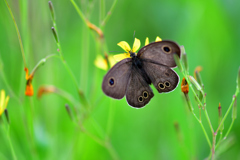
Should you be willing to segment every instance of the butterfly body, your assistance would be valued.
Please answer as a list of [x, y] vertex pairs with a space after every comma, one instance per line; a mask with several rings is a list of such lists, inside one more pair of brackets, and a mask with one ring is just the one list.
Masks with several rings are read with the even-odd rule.
[[124, 59], [111, 68], [105, 76], [103, 80], [102, 87], [103, 92], [107, 95], [113, 98], [118, 99], [122, 99], [126, 94], [126, 98], [129, 105], [133, 107], [140, 108], [146, 105], [151, 99], [154, 95], [150, 86], [149, 86], [152, 82], [159, 93], [168, 92], [174, 90], [178, 84], [179, 80], [178, 75], [170, 68], [176, 67], [176, 64], [173, 58], [173, 54], [178, 54], [180, 57], [180, 48], [175, 42], [169, 41], [153, 42], [142, 48], [137, 54], [130, 51], [129, 53], [131, 58]]
[[148, 84], [151, 84], [151, 81], [147, 75], [143, 67], [143, 60], [137, 56], [135, 55], [130, 57], [132, 57], [132, 68], [133, 72], [138, 72], [139, 76], [140, 74]]

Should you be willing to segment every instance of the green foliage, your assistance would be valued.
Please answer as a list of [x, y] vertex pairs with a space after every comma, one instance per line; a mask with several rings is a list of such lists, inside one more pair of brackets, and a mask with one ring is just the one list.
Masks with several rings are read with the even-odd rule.
[[[106, 0], [94, 1], [52, 0], [53, 8], [50, 12], [48, 1], [31, 1], [25, 0], [19, 1], [7, 0], [15, 18], [22, 40], [23, 48], [20, 46], [17, 32], [7, 6], [4, 1], [0, 1], [0, 89], [4, 89], [10, 97], [8, 108], [9, 126], [5, 119], [0, 122], [0, 159], [158, 159], [203, 159], [207, 157], [211, 149], [205, 137], [209, 137], [211, 144], [212, 140], [211, 128], [205, 127], [206, 135], [202, 131], [202, 126], [207, 126], [210, 118], [213, 129], [218, 128], [218, 104], [220, 100], [223, 115], [230, 112], [228, 107], [236, 87], [236, 78], [239, 74], [239, 64], [240, 55], [237, 48], [240, 42], [240, 22], [235, 19], [239, 19], [240, 1], [221, 1], [205, 0], [201, 1], [179, 0], [164, 1], [154, 0], [147, 2], [143, 2], [135, 0], [127, 1], [114, 1]], [[204, 84], [204, 91], [207, 95], [207, 107], [208, 119], [202, 114], [201, 126], [189, 111], [179, 85], [175, 91], [167, 94], [159, 94], [153, 89], [155, 96], [147, 106], [141, 109], [135, 109], [128, 106], [126, 100], [114, 100], [104, 95], [101, 89], [102, 78], [107, 72], [94, 67], [94, 61], [97, 55], [104, 55], [111, 51], [122, 51], [116, 44], [123, 40], [131, 43], [134, 31], [142, 43], [147, 36], [152, 42], [157, 35], [164, 39], [173, 40], [184, 46], [187, 54], [188, 64], [182, 67], [189, 68], [189, 74], [193, 75], [194, 69], [197, 65], [202, 65], [201, 78]], [[236, 117], [236, 106], [233, 99], [232, 104], [234, 110], [232, 120], [230, 113], [224, 120], [224, 126], [223, 135], [230, 134], [224, 142], [218, 143], [215, 156], [219, 159], [230, 159], [239, 157], [240, 137], [239, 121]], [[26, 64], [30, 72], [37, 69], [35, 65], [39, 66], [32, 80], [35, 95], [29, 98], [24, 95], [26, 84], [24, 68]], [[41, 98], [37, 99], [37, 91], [41, 86], [50, 87], [56, 94], [44, 94]], [[189, 96], [192, 101], [194, 113], [198, 113], [198, 105], [190, 89]], [[23, 49], [25, 54], [26, 62], [22, 58]], [[216, 143], [220, 137], [219, 133], [216, 138]], [[179, 73], [180, 79], [184, 78]], [[231, 132], [227, 129], [231, 126]]]

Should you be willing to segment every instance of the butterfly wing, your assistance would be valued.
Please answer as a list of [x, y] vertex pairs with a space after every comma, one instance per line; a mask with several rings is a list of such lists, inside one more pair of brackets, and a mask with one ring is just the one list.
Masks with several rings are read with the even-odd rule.
[[159, 64], [161, 64], [172, 68], [177, 66], [174, 60], [173, 55], [175, 52], [180, 58], [180, 47], [175, 42], [171, 41], [168, 41], [164, 40], [166, 41], [155, 42], [151, 43], [144, 47], [140, 49], [137, 55], [139, 58], [150, 61], [153, 61]]
[[158, 91], [160, 93], [165, 92], [169, 92], [175, 89], [177, 86], [179, 82], [179, 78], [175, 71], [173, 71], [170, 67], [159, 64], [148, 62], [143, 62], [143, 68], [146, 72], [146, 73], [155, 87]]
[[152, 91], [152, 90], [149, 85], [144, 79], [140, 73], [134, 68], [132, 68], [132, 72], [129, 83], [126, 94], [126, 99], [129, 105], [136, 108], [140, 108], [146, 105], [151, 99], [154, 95]]
[[129, 81], [131, 73], [131, 71], [132, 61], [130, 57], [119, 62], [111, 68], [105, 76], [102, 83], [102, 89], [103, 91], [106, 95], [116, 99], [121, 99], [124, 97]]

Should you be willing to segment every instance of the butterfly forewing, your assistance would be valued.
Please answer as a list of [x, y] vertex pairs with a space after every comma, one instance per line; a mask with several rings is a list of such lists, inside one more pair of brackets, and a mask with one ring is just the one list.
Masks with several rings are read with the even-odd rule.
[[103, 80], [102, 87], [103, 92], [107, 95], [113, 98], [120, 99], [126, 95], [126, 99], [129, 105], [133, 107], [140, 108], [146, 105], [151, 99], [154, 95], [151, 88], [150, 88], [149, 84], [153, 83], [153, 84], [159, 93], [165, 92], [169, 92], [173, 90], [177, 87], [179, 80], [178, 75], [170, 68], [176, 67], [173, 55], [176, 54], [180, 57], [180, 48], [175, 42], [169, 41], [162, 41], [158, 42], [154, 42], [144, 47], [138, 52], [137, 56], [131, 55], [132, 58], [128, 58], [123, 60], [119, 62], [111, 69], [109, 71]]
[[126, 99], [129, 105], [133, 107], [140, 108], [146, 105], [151, 99], [154, 95], [152, 91], [152, 90], [149, 85], [140, 74], [138, 71], [133, 68], [132, 71], [132, 72], [128, 87], [127, 86]]
[[176, 64], [174, 60], [173, 55], [175, 52], [180, 58], [180, 47], [175, 42], [171, 41], [158, 41], [160, 42], [155, 42], [151, 43], [144, 47], [140, 49], [137, 55], [139, 58], [144, 59], [151, 61], [153, 61], [160, 64], [171, 67], [176, 67]]
[[105, 76], [102, 83], [102, 89], [103, 91], [106, 95], [116, 99], [120, 99], [124, 97], [129, 81], [131, 73], [131, 67], [132, 65], [131, 58], [127, 58], [119, 62], [111, 68]]
[[177, 87], [179, 80], [179, 78], [177, 74], [169, 67], [163, 65], [151, 63], [152, 62], [143, 62], [143, 68], [146, 72], [151, 81], [155, 87], [158, 91], [160, 93], [165, 92], [169, 92], [173, 90]]

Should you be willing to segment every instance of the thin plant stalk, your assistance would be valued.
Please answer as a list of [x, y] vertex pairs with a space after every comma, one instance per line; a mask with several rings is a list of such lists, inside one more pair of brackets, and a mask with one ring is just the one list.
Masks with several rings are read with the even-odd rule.
[[114, 10], [118, 0], [114, 0], [114, 1], [111, 7], [106, 16], [103, 20], [101, 24], [101, 27], [105, 26], [105, 25], [109, 19], [113, 11]]
[[105, 0], [100, 0], [100, 4], [99, 7], [100, 5], [99, 18], [99, 26], [101, 26], [101, 23], [105, 16]]
[[[206, 107], [206, 95], [203, 90], [202, 88], [196, 81], [193, 77], [189, 76], [188, 72], [181, 66], [185, 66], [181, 63], [184, 63], [175, 55], [174, 54], [174, 58], [178, 66], [180, 71], [181, 71], [190, 87], [198, 103], [200, 109], [203, 109], [204, 112], [210, 128], [212, 133], [212, 145], [211, 143], [208, 136], [206, 132], [204, 132], [206, 138], [211, 149], [210, 156], [209, 154], [208, 160], [211, 157], [212, 160], [215, 158], [215, 151], [216, 149], [222, 141], [222, 130], [220, 130], [223, 124], [230, 111], [233, 107], [234, 103], [236, 108], [235, 100], [236, 102], [236, 97], [238, 96], [239, 90], [238, 86], [240, 82], [239, 82], [238, 78], [240, 77], [240, 71], [237, 80], [237, 84], [236, 91], [234, 95], [231, 103], [227, 110], [227, 111], [222, 119], [221, 119], [219, 124], [218, 127], [215, 132], [212, 126]], [[231, 125], [230, 125], [228, 130], [223, 139], [224, 141], [228, 135], [233, 125], [234, 121], [236, 118], [236, 109], [235, 107], [233, 111], [233, 112]], [[196, 85], [194, 86], [200, 91], [203, 96], [203, 104], [197, 95], [192, 85]], [[203, 127], [200, 119], [198, 119], [198, 118], [190, 107], [190, 111], [192, 112], [194, 116], [200, 124], [203, 130], [204, 131], [205, 131], [204, 127]], [[218, 142], [216, 142], [216, 137], [219, 130], [221, 131], [220, 135], [221, 134]], [[188, 101], [188, 105], [191, 105], [190, 101], [189, 103]], [[201, 112], [199, 117], [201, 118]]]
[[12, 155], [13, 159], [16, 160], [17, 160], [17, 156], [16, 156], [14, 148], [11, 140], [10, 133], [10, 127], [8, 123], [7, 131], [6, 135], [7, 133], [7, 137], [9, 145]]
[[[98, 43], [102, 43], [98, 46], [102, 46], [104, 45], [102, 45], [104, 41], [103, 38], [104, 37], [102, 32], [99, 28], [92, 24], [88, 21], [86, 19], [84, 15], [77, 5], [76, 4], [74, 0], [70, 0], [78, 13], [81, 18], [84, 22], [87, 27], [94, 30], [98, 33], [100, 37], [100, 42], [97, 38], [96, 41]], [[119, 159], [116, 153], [116, 152], [113, 148], [108, 138], [106, 138], [105, 141], [105, 146], [109, 152], [113, 159]], [[90, 113], [90, 115], [92, 124], [94, 125], [101, 137], [103, 136], [107, 137], [102, 128], [97, 124], [93, 117], [92, 118]], [[100, 11], [100, 21], [105, 13], [105, 1], [103, 0], [101, 0]], [[106, 48], [105, 44], [104, 47], [102, 47], [100, 48], [106, 49]], [[112, 115], [111, 111], [110, 113], [110, 117]], [[102, 52], [102, 49], [101, 50]]]
[[21, 51], [24, 64], [25, 68], [27, 67], [26, 62], [24, 51], [22, 42], [20, 34], [16, 21], [9, 5], [7, 1], [8, 0], [5, 0], [5, 4], [6, 4], [10, 14], [14, 23], [15, 28], [17, 33], [20, 46]]
[[234, 95], [236, 96], [234, 96], [232, 101], [229, 107], [228, 108], [228, 109], [223, 118], [218, 127], [216, 131], [216, 134], [218, 132], [221, 126], [225, 120], [233, 106], [235, 100], [238, 95], [239, 91], [237, 89]]

